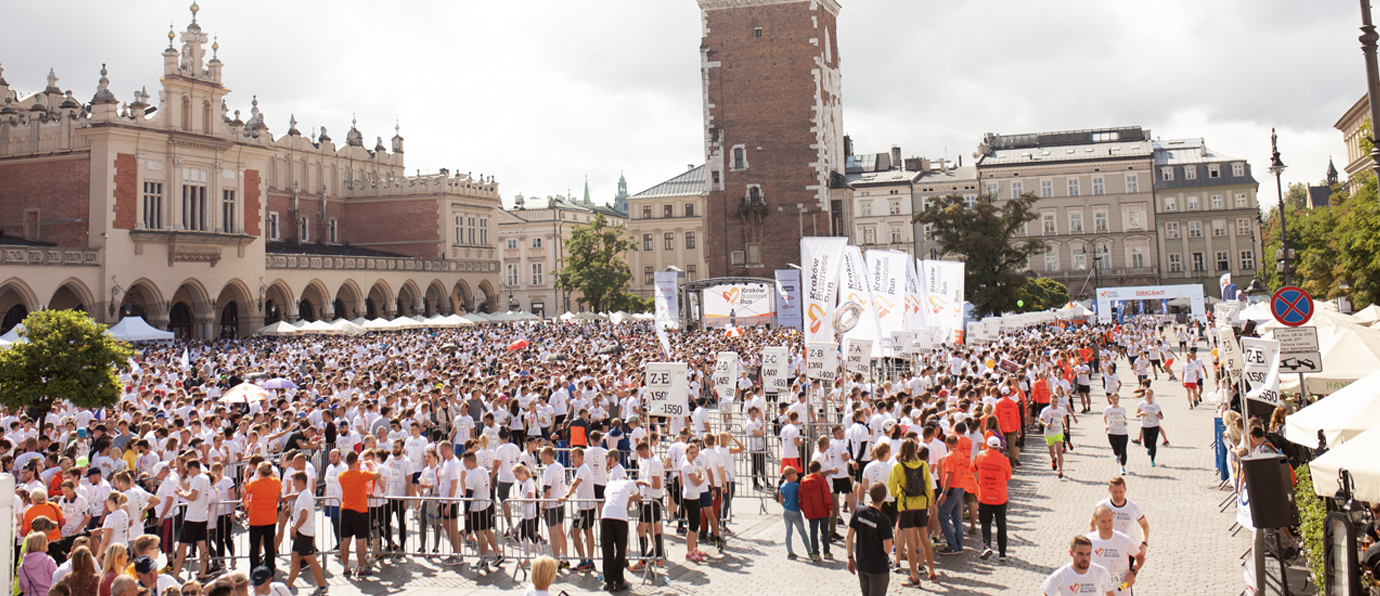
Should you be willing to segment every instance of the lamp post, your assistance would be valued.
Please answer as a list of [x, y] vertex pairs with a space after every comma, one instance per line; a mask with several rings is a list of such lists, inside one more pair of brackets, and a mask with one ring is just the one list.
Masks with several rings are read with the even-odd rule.
[[1360, 0], [1363, 24], [1360, 29], [1363, 33], [1359, 38], [1365, 60], [1369, 103], [1372, 126], [1372, 148], [1371, 152], [1372, 168], [1380, 180], [1380, 145], [1374, 142], [1375, 136], [1374, 127], [1376, 123], [1380, 123], [1380, 70], [1377, 66], [1377, 43], [1380, 39], [1372, 22], [1370, 0]]
[[1272, 127], [1271, 143], [1272, 148], [1271, 166], [1267, 170], [1276, 177], [1280, 226], [1281, 230], [1281, 249], [1277, 259], [1278, 267], [1282, 274], [1284, 286], [1291, 285], [1290, 263], [1291, 255], [1287, 238], [1285, 205], [1283, 200], [1281, 176], [1286, 167], [1282, 162], [1277, 147], [1277, 135]]

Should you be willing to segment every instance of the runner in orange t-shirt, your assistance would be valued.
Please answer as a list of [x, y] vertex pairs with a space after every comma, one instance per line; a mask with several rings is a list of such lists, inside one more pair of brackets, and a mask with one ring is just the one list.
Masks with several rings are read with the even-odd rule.
[[999, 451], [1000, 441], [993, 437], [986, 442], [987, 448], [977, 458], [974, 463], [978, 487], [979, 510], [984, 548], [980, 558], [986, 561], [991, 555], [991, 523], [995, 517], [998, 535], [998, 559], [1004, 561], [1006, 556], [1007, 536], [1006, 514], [1008, 497], [1007, 484], [1012, 475], [1009, 460]]
[[970, 458], [959, 449], [959, 436], [951, 434], [944, 439], [948, 453], [940, 462], [939, 476], [941, 492], [937, 498], [939, 523], [946, 544], [935, 552], [944, 555], [958, 554], [962, 551], [963, 535], [962, 513], [965, 493], [963, 486], [964, 480], [971, 476]]
[[374, 482], [383, 476], [371, 463], [367, 469], [361, 469], [359, 453], [350, 452], [346, 456], [347, 470], [339, 474], [339, 481], [341, 488], [341, 564], [347, 577], [352, 574], [348, 565], [351, 539], [355, 539], [359, 562], [359, 566], [355, 574], [364, 576], [368, 571], [368, 555], [370, 524], [368, 513], [368, 496]]
[[257, 568], [261, 563], [271, 569], [275, 569], [276, 551], [275, 547], [277, 543], [275, 533], [278, 516], [279, 500], [282, 494], [282, 485], [276, 476], [272, 465], [267, 462], [260, 462], [256, 467], [257, 478], [245, 484], [243, 492], [243, 505], [248, 515], [250, 550], [250, 568]]

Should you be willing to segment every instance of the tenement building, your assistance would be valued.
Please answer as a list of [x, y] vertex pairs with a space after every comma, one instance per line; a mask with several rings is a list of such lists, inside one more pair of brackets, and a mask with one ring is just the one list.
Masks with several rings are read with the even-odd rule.
[[1230, 273], [1233, 282], [1244, 289], [1257, 274], [1261, 244], [1259, 211], [1256, 194], [1258, 185], [1246, 160], [1221, 154], [1207, 147], [1202, 139], [1179, 139], [1153, 142], [1155, 167], [1154, 179], [1156, 224], [1159, 240], [1158, 252], [1162, 283], [1202, 283], [1210, 295], [1220, 298], [1221, 288], [1217, 281], [1224, 273]]
[[[556, 287], [556, 272], [566, 263], [565, 244], [577, 227], [589, 227], [600, 216], [604, 217], [606, 226], [612, 228], [626, 228], [627, 215], [612, 206], [600, 206], [591, 202], [587, 183], [583, 201], [558, 195], [544, 198], [515, 195], [515, 208], [499, 212], [497, 228], [501, 250], [500, 303], [506, 311], [522, 311], [545, 317], [583, 310], [579, 302], [583, 296], [578, 292]], [[638, 253], [624, 254], [622, 258], [629, 258]]]
[[646, 297], [654, 293], [654, 272], [681, 270], [683, 282], [700, 281], [708, 270], [705, 260], [710, 250], [706, 245], [705, 212], [708, 189], [705, 166], [690, 166], [687, 170], [659, 184], [630, 196], [626, 199], [629, 210], [628, 230], [630, 239], [637, 244], [638, 250], [627, 254], [633, 277], [630, 286], [633, 293]]
[[[121, 103], [111, 85], [120, 67], [102, 68], [96, 90], [87, 102], [60, 86], [53, 72], [41, 92], [21, 94], [0, 78], [0, 310], [6, 331], [35, 309], [78, 309], [109, 325], [128, 315], [142, 316], [155, 326], [195, 337], [243, 336], [275, 320], [394, 317], [498, 309], [499, 258], [489, 228], [501, 207], [494, 179], [443, 170], [433, 175], [405, 176], [402, 135], [367, 146], [363, 133], [352, 125], [338, 146], [323, 127], [308, 137], [290, 117], [286, 133], [274, 136], [257, 98], [233, 95], [224, 83], [219, 48], [196, 21], [198, 6], [193, 3], [191, 23], [179, 35], [169, 30], [156, 97], [130, 84]], [[250, 107], [247, 112], [229, 109], [231, 101]]]

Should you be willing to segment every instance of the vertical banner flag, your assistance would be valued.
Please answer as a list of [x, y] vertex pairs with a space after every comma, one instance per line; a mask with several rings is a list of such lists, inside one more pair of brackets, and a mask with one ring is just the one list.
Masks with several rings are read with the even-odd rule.
[[801, 274], [800, 270], [793, 269], [775, 270], [776, 290], [776, 300], [777, 326], [782, 327], [789, 327], [799, 330], [803, 328], [802, 317], [802, 307], [800, 290]]
[[869, 274], [869, 283], [872, 290], [880, 337], [884, 340], [882, 356], [893, 356], [900, 347], [889, 345], [893, 332], [906, 331], [905, 274], [905, 262], [910, 259], [907, 254], [892, 251], [868, 250], [867, 255], [867, 263]]
[[828, 381], [833, 381], [837, 378], [838, 360], [837, 344], [830, 342], [806, 342], [806, 349], [807, 354], [806, 367], [807, 378]]
[[832, 323], [843, 251], [848, 239], [840, 237], [805, 237], [800, 240], [804, 280], [802, 284], [804, 291], [804, 330], [806, 342], [833, 342], [835, 338]]
[[1232, 285], [1231, 279], [1231, 275], [1229, 272], [1223, 274], [1219, 280], [1219, 286], [1221, 290], [1220, 296], [1224, 300], [1231, 300], [1235, 297], [1228, 294], [1227, 290], [1228, 286]]
[[1247, 398], [1276, 406], [1280, 405], [1279, 390], [1279, 362], [1280, 343], [1276, 340], [1249, 338], [1241, 338], [1242, 356], [1244, 363], [1243, 373], [1247, 380], [1248, 386]]
[[653, 416], [684, 416], [688, 414], [687, 399], [688, 394], [687, 365], [683, 362], [646, 362], [645, 367], [645, 381], [649, 390], [647, 413]]
[[905, 273], [905, 310], [906, 328], [910, 330], [920, 329], [927, 324], [927, 318], [921, 303], [921, 294], [919, 277], [916, 267], [916, 261], [907, 255], [905, 259], [906, 266]]
[[658, 329], [675, 329], [679, 327], [678, 278], [678, 273], [674, 271], [660, 271], [654, 273], [654, 300], [656, 325]]
[[872, 339], [846, 338], [844, 342], [845, 348], [845, 370], [851, 373], [860, 373], [865, 375], [869, 373], [871, 360], [871, 355], [874, 343]]
[[717, 352], [713, 378], [713, 386], [721, 401], [731, 401], [735, 394], [738, 376], [739, 357], [736, 352]]
[[763, 349], [762, 364], [761, 372], [764, 391], [767, 393], [784, 394], [789, 391], [789, 353], [787, 347], [768, 347]]
[[874, 296], [870, 289], [867, 272], [867, 265], [859, 248], [849, 244], [844, 251], [844, 264], [840, 284], [840, 305], [855, 303], [860, 307], [857, 323], [850, 329], [844, 332], [844, 339], [853, 339], [866, 340], [868, 347], [867, 359], [882, 355], [872, 351], [881, 339], [878, 328], [877, 308], [874, 304]]
[[927, 324], [937, 326], [944, 330], [946, 342], [953, 341], [957, 333], [963, 333], [964, 263], [958, 262], [931, 260], [925, 260], [920, 262], [922, 305], [926, 310]]

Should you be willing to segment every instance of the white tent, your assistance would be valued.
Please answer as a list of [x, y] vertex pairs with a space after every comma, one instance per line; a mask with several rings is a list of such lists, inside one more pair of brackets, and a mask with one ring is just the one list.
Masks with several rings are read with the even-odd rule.
[[567, 312], [559, 316], [559, 320], [566, 322], [576, 319], [576, 315], [572, 313], [567, 311]]
[[391, 322], [399, 329], [418, 329], [426, 326], [425, 324], [411, 317], [400, 317]]
[[[1323, 372], [1305, 374], [1304, 379], [1308, 393], [1315, 395], [1329, 395], [1380, 369], [1380, 330], [1348, 326], [1322, 327], [1318, 328], [1319, 346], [1322, 357]], [[1297, 374], [1281, 374], [1281, 391], [1296, 393], [1299, 389], [1299, 378]]]
[[618, 311], [610, 315], [610, 321], [614, 324], [621, 324], [631, 319], [630, 315], [624, 311]]
[[331, 324], [324, 321], [312, 321], [302, 326], [300, 332], [304, 334], [317, 334], [334, 335], [342, 333], [340, 329]]
[[342, 333], [348, 335], [355, 336], [364, 334], [366, 331], [364, 327], [351, 321], [343, 319], [338, 319], [331, 322], [331, 325], [336, 328]]
[[1055, 312], [1059, 319], [1077, 319], [1092, 317], [1093, 312], [1084, 306], [1072, 302]]
[[471, 322], [472, 323], [487, 323], [491, 321], [484, 313], [473, 312], [461, 316], [461, 318]]
[[651, 313], [637, 313], [632, 315], [632, 319], [636, 321], [649, 321], [655, 319], [655, 315]]
[[600, 315], [590, 312], [583, 311], [573, 315], [572, 319], [587, 321], [595, 321], [601, 319]]
[[22, 341], [26, 341], [18, 335], [24, 328], [24, 324], [18, 324], [8, 332], [3, 335], [0, 335], [0, 339], [9, 343], [14, 343]]
[[1363, 309], [1355, 312], [1352, 316], [1363, 323], [1372, 323], [1380, 319], [1380, 305], [1372, 304]]
[[7, 348], [14, 344], [12, 343], [14, 342], [7, 341], [9, 340], [0, 339], [0, 349]]
[[285, 321], [281, 320], [260, 329], [255, 333], [261, 335], [280, 336], [295, 335], [301, 332], [298, 328]]
[[536, 315], [532, 313], [526, 312], [520, 312], [513, 315], [513, 320], [520, 321], [538, 321], [542, 319]]
[[1372, 502], [1380, 501], [1380, 458], [1376, 458], [1375, 454], [1380, 451], [1380, 430], [1373, 429], [1362, 433], [1313, 460], [1309, 465], [1315, 493], [1320, 496], [1330, 497], [1335, 495], [1339, 486], [1338, 481], [1339, 469], [1345, 469], [1349, 471], [1354, 481], [1353, 497], [1358, 500]]
[[299, 330], [304, 328], [311, 322], [306, 319], [300, 319], [296, 322], [290, 324], [295, 328]]
[[392, 331], [400, 328], [392, 322], [381, 318], [378, 318], [367, 322], [362, 326], [369, 331]]
[[1348, 441], [1365, 431], [1380, 424], [1380, 370], [1377, 370], [1340, 390], [1302, 409], [1286, 418], [1285, 438], [1296, 444], [1317, 448], [1317, 431], [1322, 430], [1329, 447]]
[[174, 339], [175, 333], [159, 330], [149, 325], [142, 317], [130, 316], [123, 319], [115, 325], [109, 328], [106, 332], [117, 339], [124, 341], [164, 341]]
[[1273, 316], [1270, 311], [1268, 304], [1261, 302], [1243, 308], [1240, 312], [1240, 318], [1243, 320], [1252, 320], [1258, 323], [1273, 321]]
[[370, 319], [363, 317], [358, 317], [350, 322], [358, 326], [363, 327]]

